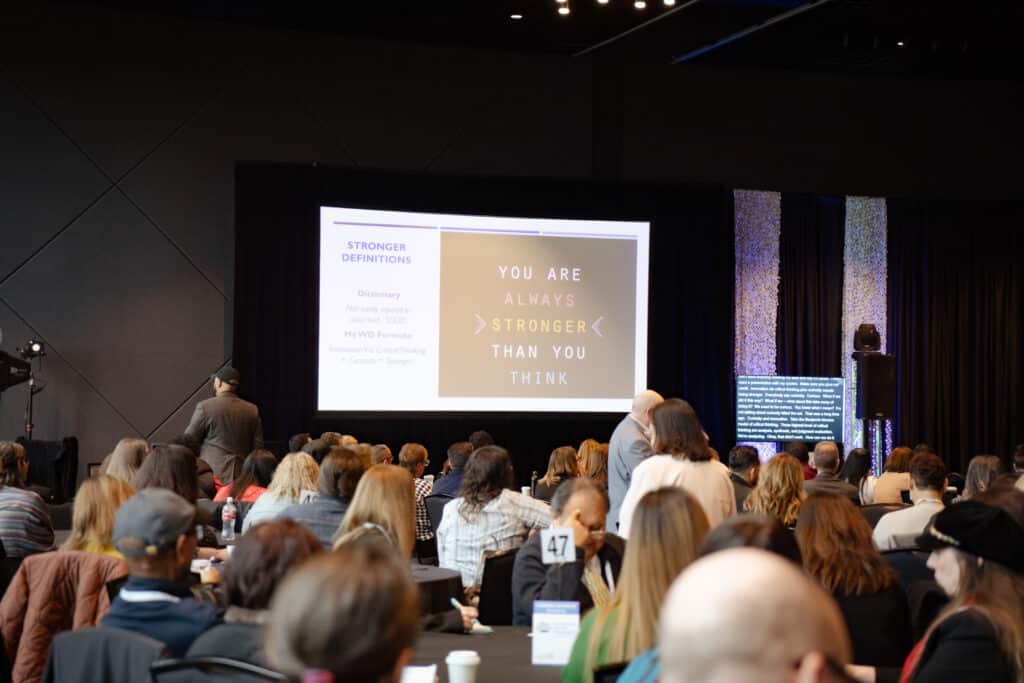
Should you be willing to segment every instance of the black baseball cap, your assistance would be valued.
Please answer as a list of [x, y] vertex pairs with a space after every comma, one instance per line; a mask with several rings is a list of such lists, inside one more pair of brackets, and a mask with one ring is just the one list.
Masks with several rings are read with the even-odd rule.
[[236, 386], [240, 383], [240, 376], [237, 370], [232, 367], [226, 367], [219, 370], [212, 377], [220, 380], [225, 383]]
[[951, 505], [935, 515], [917, 539], [918, 546], [922, 549], [928, 551], [949, 547], [1001, 564], [1018, 573], [1024, 574], [1024, 529], [1006, 512], [999, 508], [971, 500]]
[[187, 534], [195, 527], [196, 508], [174, 492], [161, 488], [148, 488], [140, 491], [126, 501], [117, 511], [112, 532], [112, 539], [117, 550], [127, 557], [139, 558], [156, 555], [165, 548], [175, 543], [179, 536]]

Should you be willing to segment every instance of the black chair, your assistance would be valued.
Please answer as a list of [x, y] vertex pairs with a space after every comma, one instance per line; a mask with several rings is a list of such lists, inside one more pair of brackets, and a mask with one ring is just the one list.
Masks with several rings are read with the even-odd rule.
[[932, 581], [933, 573], [926, 565], [929, 553], [915, 549], [901, 549], [881, 552], [886, 560], [896, 571], [899, 576], [901, 584], [906, 592], [914, 581]]
[[21, 565], [24, 558], [11, 558], [5, 557], [0, 560], [0, 598], [5, 593], [8, 587], [17, 573]]
[[608, 664], [593, 668], [593, 683], [616, 683], [627, 666], [630, 662], [620, 662], [618, 663]]
[[431, 527], [435, 537], [439, 526], [442, 519], [444, 506], [453, 499], [451, 496], [440, 494], [434, 494], [425, 497], [424, 501], [430, 521]]
[[73, 525], [72, 523], [73, 505], [73, 501], [70, 501], [59, 504], [46, 504], [51, 518], [52, 526], [53, 530], [71, 530]]
[[874, 529], [881, 517], [890, 512], [903, 509], [909, 506], [901, 504], [886, 504], [874, 504], [861, 506], [860, 511], [868, 522], [872, 529]]
[[151, 683], [167, 683], [181, 681], [204, 681], [202, 680], [239, 683], [261, 682], [265, 681], [287, 683], [288, 677], [280, 673], [246, 662], [220, 657], [194, 657], [196, 658], [162, 660], [153, 663], [149, 670]]
[[906, 590], [914, 640], [919, 641], [938, 615], [949, 602], [949, 597], [934, 580], [912, 582]]
[[152, 663], [169, 654], [166, 644], [143, 635], [121, 629], [101, 627], [62, 632], [55, 637], [46, 662], [43, 678], [43, 683], [77, 683], [81, 681], [104, 681], [108, 683], [134, 683], [147, 680]]
[[78, 442], [76, 437], [65, 438], [60, 441], [28, 441], [22, 436], [16, 440], [24, 446], [30, 467], [27, 484], [41, 486], [49, 490], [49, 496], [45, 497], [48, 502], [60, 504], [73, 498], [76, 489], [78, 470]]
[[513, 625], [512, 577], [517, 548], [497, 553], [485, 553], [484, 568], [480, 590], [478, 610], [481, 623], [489, 625]]

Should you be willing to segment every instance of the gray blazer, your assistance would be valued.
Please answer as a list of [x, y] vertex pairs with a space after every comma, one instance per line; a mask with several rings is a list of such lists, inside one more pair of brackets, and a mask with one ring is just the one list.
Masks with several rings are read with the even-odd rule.
[[253, 450], [263, 447], [262, 423], [257, 406], [231, 394], [223, 394], [198, 403], [186, 432], [201, 442], [200, 458], [208, 463], [223, 483], [231, 482], [243, 459]]
[[633, 470], [645, 459], [654, 453], [639, 423], [628, 414], [615, 429], [609, 442], [608, 471], [608, 486], [610, 505], [607, 521], [607, 530], [613, 533], [617, 531], [621, 506], [630, 483]]

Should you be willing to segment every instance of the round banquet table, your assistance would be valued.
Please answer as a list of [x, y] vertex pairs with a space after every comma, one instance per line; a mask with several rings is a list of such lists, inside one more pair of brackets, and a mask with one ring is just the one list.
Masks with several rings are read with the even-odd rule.
[[533, 683], [560, 682], [561, 666], [531, 666], [531, 640], [529, 627], [495, 626], [493, 635], [469, 635], [428, 632], [421, 633], [416, 644], [412, 664], [418, 666], [437, 664], [437, 676], [442, 683], [448, 683], [447, 668], [444, 659], [451, 650], [474, 650], [482, 657], [476, 679], [478, 683], [523, 683], [527, 681]]
[[414, 561], [411, 565], [412, 575], [417, 584], [421, 594], [421, 607], [424, 614], [434, 614], [446, 612], [452, 609], [451, 598], [455, 598], [461, 602], [464, 598], [461, 577], [459, 572], [434, 566], [420, 564]]

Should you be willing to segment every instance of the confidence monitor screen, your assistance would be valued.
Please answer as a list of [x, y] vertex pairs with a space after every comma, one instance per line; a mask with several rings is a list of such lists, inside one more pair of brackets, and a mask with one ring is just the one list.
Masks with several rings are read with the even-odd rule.
[[737, 440], [742, 442], [831, 441], [841, 442], [843, 438], [844, 408], [844, 378], [765, 376], [737, 376]]
[[628, 412], [632, 397], [646, 386], [649, 222], [545, 219], [403, 212], [320, 207], [320, 262], [318, 411], [477, 411]]

